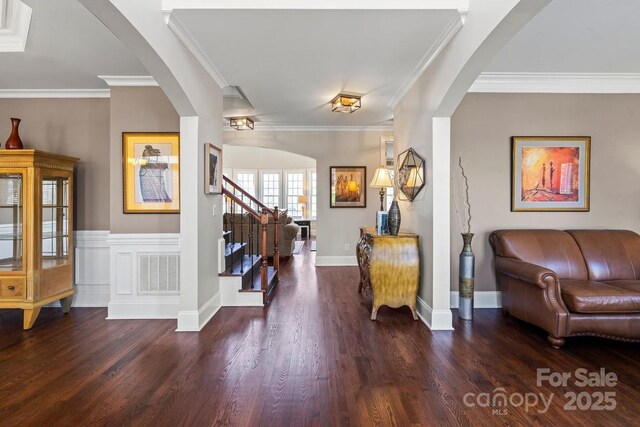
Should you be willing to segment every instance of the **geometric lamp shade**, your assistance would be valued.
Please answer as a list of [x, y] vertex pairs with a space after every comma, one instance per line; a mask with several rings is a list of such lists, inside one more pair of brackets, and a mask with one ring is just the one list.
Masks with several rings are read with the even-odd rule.
[[397, 186], [400, 190], [398, 195], [401, 200], [413, 201], [417, 195], [424, 186], [425, 182], [425, 170], [424, 159], [413, 150], [412, 147], [398, 155], [397, 164], [398, 171], [396, 172]]

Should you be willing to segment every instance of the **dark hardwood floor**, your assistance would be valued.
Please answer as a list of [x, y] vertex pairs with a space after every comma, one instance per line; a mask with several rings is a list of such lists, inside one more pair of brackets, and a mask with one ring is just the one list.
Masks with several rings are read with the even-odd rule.
[[[430, 332], [422, 322], [413, 321], [408, 309], [381, 308], [376, 322], [369, 320], [370, 299], [357, 294], [358, 270], [350, 267], [315, 269], [308, 242], [301, 254], [282, 264], [281, 281], [269, 308], [222, 308], [201, 333], [175, 333], [176, 320], [138, 321], [106, 321], [106, 309], [74, 309], [65, 317], [59, 309], [44, 309], [32, 330], [23, 332], [20, 311], [0, 310], [0, 424], [4, 426], [47, 425], [145, 425], [162, 426], [227, 424], [245, 426], [338, 425], [637, 425], [640, 406], [640, 345], [598, 339], [569, 339], [561, 351], [548, 346], [545, 332], [522, 322], [501, 316], [499, 310], [476, 310], [473, 323], [455, 320], [455, 332]], [[592, 372], [603, 368], [618, 375], [616, 386], [578, 387], [574, 371], [580, 367]], [[614, 392], [614, 410], [564, 410], [570, 399], [565, 393], [583, 393], [579, 404], [596, 403], [599, 392]], [[536, 385], [536, 368], [573, 374], [566, 386]], [[553, 399], [546, 413], [542, 401], [527, 409], [520, 398], [533, 403], [533, 394]], [[500, 391], [506, 394], [507, 406], [479, 407], [489, 399], [501, 404]]]

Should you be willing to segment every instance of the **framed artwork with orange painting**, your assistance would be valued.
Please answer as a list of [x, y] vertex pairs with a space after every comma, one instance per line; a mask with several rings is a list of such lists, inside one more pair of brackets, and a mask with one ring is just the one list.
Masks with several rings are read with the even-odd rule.
[[532, 137], [518, 136], [512, 138], [512, 196], [511, 211], [589, 211], [589, 195], [590, 137]]

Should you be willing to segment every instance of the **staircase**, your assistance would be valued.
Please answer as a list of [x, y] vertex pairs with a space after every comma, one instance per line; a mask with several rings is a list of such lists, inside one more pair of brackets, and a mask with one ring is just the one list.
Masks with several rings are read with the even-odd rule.
[[[279, 261], [277, 245], [277, 230], [278, 208], [269, 209], [228, 178], [224, 176], [225, 184], [222, 192], [226, 197], [226, 209], [230, 214], [230, 221], [225, 220], [223, 237], [220, 241], [219, 251], [221, 259], [219, 260], [221, 296], [222, 306], [263, 306], [269, 303], [273, 295], [273, 291], [278, 282], [278, 273]], [[275, 226], [274, 239], [274, 253], [272, 259], [272, 265], [269, 265], [266, 242], [267, 236], [267, 228]], [[258, 244], [258, 235], [261, 235], [262, 248]], [[273, 216], [275, 222], [269, 223], [269, 216]], [[237, 217], [239, 224], [235, 223]]]

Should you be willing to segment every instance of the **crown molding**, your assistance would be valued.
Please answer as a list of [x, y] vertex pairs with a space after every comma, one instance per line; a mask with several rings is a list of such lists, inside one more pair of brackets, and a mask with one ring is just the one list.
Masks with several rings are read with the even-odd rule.
[[110, 89], [0, 89], [0, 98], [6, 99], [11, 98], [16, 99], [20, 98], [27, 99], [34, 99], [38, 98], [42, 99], [65, 98], [110, 98]]
[[221, 9], [309, 9], [320, 10], [324, 9], [341, 10], [441, 10], [458, 9], [467, 10], [469, 6], [469, 0], [321, 0], [311, 1], [289, 0], [218, 0], [214, 1], [208, 0], [162, 0], [162, 8], [164, 12], [181, 9], [192, 10]]
[[487, 73], [481, 73], [467, 92], [492, 93], [609, 93], [613, 94], [620, 93], [640, 93], [640, 73], [497, 73]]
[[389, 102], [388, 106], [393, 110], [401, 100], [409, 91], [426, 70], [433, 62], [444, 48], [463, 26], [464, 19], [467, 11], [459, 10], [458, 15], [453, 18], [445, 29], [430, 47], [409, 76], [403, 83], [398, 91]]
[[[260, 125], [259, 123], [255, 123], [255, 129], [251, 132], [285, 132], [289, 131], [304, 132], [375, 132], [393, 132], [393, 126], [280, 126]], [[236, 132], [236, 130], [228, 127], [222, 129], [226, 132]]]
[[129, 87], [152, 86], [160, 86], [152, 76], [109, 76], [99, 75], [97, 77], [105, 81], [110, 87], [125, 86]]
[[18, 0], [0, 0], [0, 52], [24, 52], [26, 47], [31, 20], [32, 10], [30, 7]]
[[209, 57], [180, 20], [175, 14], [170, 14], [167, 20], [167, 25], [184, 45], [187, 49], [196, 59], [213, 79], [220, 88], [223, 88], [230, 85], [229, 84], [217, 67], [213, 63]]

